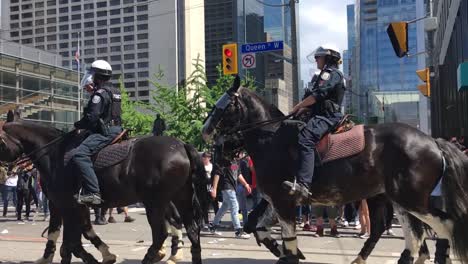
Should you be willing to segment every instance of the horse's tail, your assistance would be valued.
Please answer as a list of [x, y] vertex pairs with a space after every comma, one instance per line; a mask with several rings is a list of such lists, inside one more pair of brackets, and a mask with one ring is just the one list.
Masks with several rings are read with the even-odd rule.
[[191, 164], [192, 181], [194, 192], [192, 199], [192, 203], [194, 212], [194, 216], [200, 227], [203, 225], [203, 219], [207, 218], [208, 216], [209, 197], [207, 187], [208, 181], [207, 181], [205, 169], [200, 155], [194, 147], [188, 144], [185, 144], [185, 148]]
[[463, 263], [468, 263], [468, 178], [468, 157], [455, 146], [451, 143], [442, 139], [437, 139], [436, 141], [442, 151], [446, 161], [446, 168], [442, 184], [442, 192], [444, 199], [445, 209], [453, 222], [453, 247], [456, 254]]

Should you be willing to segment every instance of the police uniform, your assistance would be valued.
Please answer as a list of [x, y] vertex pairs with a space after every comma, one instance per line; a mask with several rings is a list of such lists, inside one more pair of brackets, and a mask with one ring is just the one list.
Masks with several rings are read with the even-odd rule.
[[315, 164], [315, 152], [316, 146], [324, 135], [337, 125], [342, 117], [340, 110], [345, 90], [343, 74], [336, 67], [327, 67], [312, 79], [313, 86], [312, 90], [306, 92], [304, 99], [310, 96], [315, 97], [316, 103], [310, 106], [312, 113], [312, 118], [308, 121], [306, 126], [302, 129], [299, 135], [299, 165], [296, 176], [298, 182], [306, 184], [309, 186], [312, 181]]
[[120, 91], [112, 86], [109, 82], [106, 82], [96, 88], [84, 110], [84, 115], [82, 119], [75, 123], [75, 128], [88, 130], [92, 133], [76, 148], [72, 158], [82, 176], [83, 194], [100, 194], [98, 180], [93, 168], [91, 157], [97, 153], [107, 145], [111, 143], [113, 139], [121, 133], [121, 99]]

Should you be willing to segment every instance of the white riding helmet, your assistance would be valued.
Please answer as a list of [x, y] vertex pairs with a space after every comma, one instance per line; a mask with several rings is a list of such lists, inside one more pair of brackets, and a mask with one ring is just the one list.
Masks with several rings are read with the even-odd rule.
[[89, 85], [94, 83], [97, 80], [102, 80], [106, 81], [110, 79], [112, 75], [112, 69], [110, 64], [104, 60], [97, 60], [92, 63], [91, 68], [87, 70], [86, 74], [83, 77], [81, 81], [81, 87], [84, 88]]

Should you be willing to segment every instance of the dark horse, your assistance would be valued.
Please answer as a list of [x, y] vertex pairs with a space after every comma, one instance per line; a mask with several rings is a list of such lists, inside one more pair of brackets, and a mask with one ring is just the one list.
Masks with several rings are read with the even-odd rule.
[[[452, 247], [464, 264], [468, 262], [468, 196], [466, 192], [468, 188], [468, 157], [445, 140], [435, 140], [416, 129], [403, 124], [381, 124], [365, 127], [365, 149], [357, 155], [329, 162], [317, 168], [311, 192], [310, 203], [325, 205], [338, 205], [385, 193], [394, 204], [396, 209], [400, 214], [400, 221], [405, 232], [406, 251], [409, 264], [417, 254], [422, 243], [410, 230], [406, 215], [410, 214], [429, 225], [441, 238], [449, 239]], [[237, 77], [234, 86], [221, 97], [206, 121], [202, 132], [205, 139], [209, 139], [216, 134], [216, 142], [223, 143], [225, 153], [233, 153], [240, 148], [245, 148], [253, 159], [257, 174], [258, 185], [268, 201], [275, 208], [271, 214], [277, 214], [282, 230], [283, 248], [278, 247], [280, 258], [279, 263], [299, 263], [299, 258], [295, 226], [295, 209], [296, 201], [281, 187], [284, 181], [294, 181], [296, 162], [298, 127], [293, 125], [271, 121], [284, 119], [284, 115], [276, 108], [267, 104], [253, 92], [241, 87]], [[442, 178], [442, 192], [444, 199], [444, 212], [429, 205], [430, 194]], [[273, 243], [268, 233], [261, 229], [257, 234], [258, 240]]]
[[[153, 241], [142, 263], [153, 263], [160, 260], [158, 252], [167, 236], [166, 223], [166, 212], [172, 202], [178, 210], [192, 245], [192, 263], [201, 263], [200, 230], [204, 215], [207, 211], [208, 196], [206, 190], [206, 179], [203, 165], [197, 151], [191, 146], [171, 137], [144, 137], [136, 139], [128, 155], [121, 163], [99, 171], [98, 176], [104, 201], [103, 207], [118, 207], [143, 201], [152, 232]], [[58, 237], [60, 225], [63, 219], [64, 232], [61, 250], [62, 263], [70, 263], [72, 254], [82, 259], [86, 263], [98, 263], [96, 259], [84, 250], [81, 244], [81, 232], [103, 253], [105, 263], [115, 262], [115, 257], [109, 251], [107, 245], [103, 243], [91, 229], [82, 229], [90, 226], [89, 209], [85, 206], [77, 204], [73, 196], [80, 188], [79, 179], [68, 174], [63, 162], [68, 143], [73, 141], [74, 135], [64, 133], [56, 129], [25, 122], [6, 122], [0, 135], [0, 160], [12, 162], [23, 154], [33, 153], [31, 158], [42, 176], [42, 187], [51, 203], [51, 225], [58, 228], [49, 228], [49, 243]], [[49, 142], [58, 139], [56, 144], [48, 146]]]

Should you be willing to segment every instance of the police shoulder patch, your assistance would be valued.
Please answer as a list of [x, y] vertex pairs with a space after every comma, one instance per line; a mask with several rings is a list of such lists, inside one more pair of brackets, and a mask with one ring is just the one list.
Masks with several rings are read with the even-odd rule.
[[326, 81], [330, 79], [330, 73], [325, 71], [321, 74], [321, 79]]
[[96, 104], [100, 103], [101, 99], [101, 97], [97, 95], [94, 95], [92, 99], [92, 103]]

